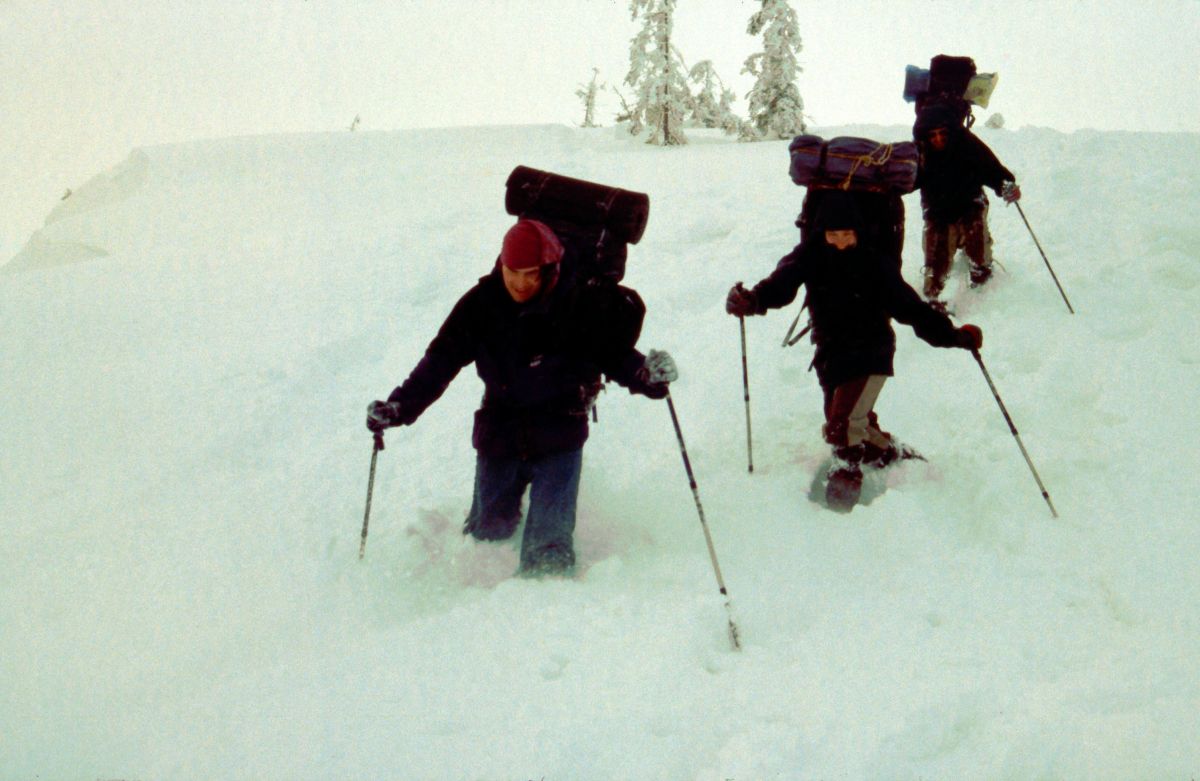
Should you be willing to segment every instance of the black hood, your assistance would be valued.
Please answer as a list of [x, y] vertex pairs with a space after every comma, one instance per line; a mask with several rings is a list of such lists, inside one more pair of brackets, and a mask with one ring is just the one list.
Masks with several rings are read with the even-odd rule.
[[819, 206], [814, 219], [814, 228], [820, 232], [831, 230], [854, 230], [861, 237], [863, 233], [863, 219], [853, 197], [845, 191], [836, 190], [826, 193]]
[[935, 103], [922, 108], [918, 114], [913, 130], [914, 140], [923, 141], [930, 131], [936, 128], [944, 128], [952, 133], [962, 125], [957, 115], [950, 107]]

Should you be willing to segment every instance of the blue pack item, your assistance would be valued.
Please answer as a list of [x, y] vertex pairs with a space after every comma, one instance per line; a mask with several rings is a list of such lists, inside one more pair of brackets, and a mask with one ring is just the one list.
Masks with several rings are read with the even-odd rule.
[[905, 77], [903, 97], [906, 102], [912, 103], [922, 96], [929, 92], [930, 84], [930, 70], [907, 64], [905, 71]]
[[836, 137], [827, 141], [816, 135], [800, 135], [789, 144], [791, 179], [799, 186], [882, 192], [902, 195], [915, 190], [919, 155], [917, 145], [912, 142], [881, 143], [870, 139], [854, 137]]

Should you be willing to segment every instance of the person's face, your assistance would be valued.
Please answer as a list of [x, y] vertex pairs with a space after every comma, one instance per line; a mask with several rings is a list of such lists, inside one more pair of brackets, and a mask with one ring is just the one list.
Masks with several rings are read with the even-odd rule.
[[857, 239], [856, 232], [850, 228], [845, 230], [825, 230], [825, 239], [826, 243], [841, 251], [854, 247], [857, 243]]
[[939, 151], [945, 149], [948, 141], [949, 133], [948, 129], [939, 127], [929, 131], [927, 137], [930, 147]]
[[501, 263], [502, 274], [505, 287], [512, 299], [518, 303], [525, 303], [537, 295], [542, 285], [542, 272], [541, 267], [533, 267], [525, 269], [511, 269]]

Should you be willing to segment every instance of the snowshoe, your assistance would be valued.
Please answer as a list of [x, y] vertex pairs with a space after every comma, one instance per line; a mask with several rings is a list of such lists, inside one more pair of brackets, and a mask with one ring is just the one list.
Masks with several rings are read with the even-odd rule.
[[898, 478], [889, 468], [898, 462], [908, 460], [927, 461], [923, 455], [909, 446], [896, 441], [887, 449], [869, 445], [839, 449], [814, 472], [808, 495], [809, 500], [825, 508], [844, 513], [850, 512], [855, 506], [867, 506], [885, 493], [890, 482]]
[[825, 491], [826, 505], [831, 509], [841, 512], [849, 512], [857, 502], [862, 491], [863, 475], [861, 465], [866, 454], [865, 445], [835, 448], [834, 457], [827, 472]]
[[840, 512], [850, 512], [858, 501], [862, 490], [863, 476], [861, 467], [857, 464], [850, 464], [840, 465], [835, 461], [828, 472], [825, 493], [826, 504], [830, 509]]
[[883, 469], [898, 461], [911, 459], [926, 460], [922, 454], [905, 444], [893, 442], [886, 449], [868, 444], [863, 460], [863, 465], [876, 469]]

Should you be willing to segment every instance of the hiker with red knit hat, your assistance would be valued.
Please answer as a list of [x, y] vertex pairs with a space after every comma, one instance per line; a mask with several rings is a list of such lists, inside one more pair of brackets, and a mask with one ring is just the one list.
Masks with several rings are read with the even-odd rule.
[[552, 229], [537, 220], [521, 219], [507, 231], [494, 269], [461, 297], [409, 377], [384, 400], [369, 404], [367, 426], [374, 433], [393, 426], [412, 424], [442, 394], [461, 369], [473, 362], [486, 390], [479, 410], [475, 413], [472, 442], [477, 452], [473, 502], [463, 529], [477, 540], [503, 540], [512, 537], [520, 523], [522, 498], [529, 489], [529, 503], [520, 555], [520, 572], [525, 575], [566, 574], [574, 565], [573, 535], [584, 441], [588, 438], [588, 416], [602, 374], [635, 393], [663, 399], [677, 373], [669, 354], [652, 350], [649, 360], [604, 323], [605, 307], [587, 285], [559, 284], [564, 247]]

